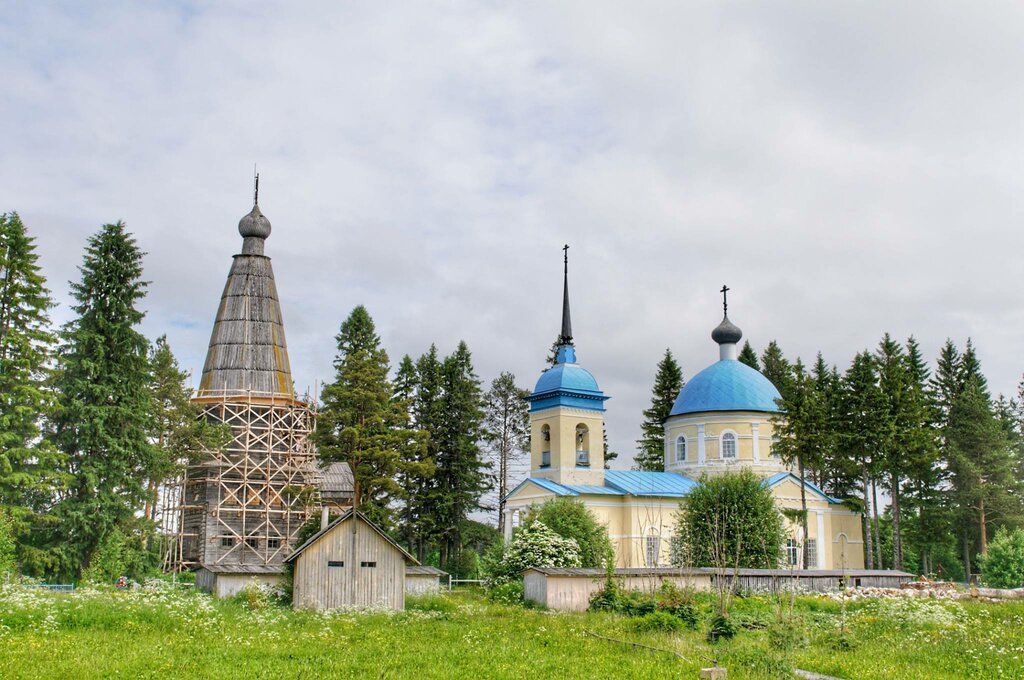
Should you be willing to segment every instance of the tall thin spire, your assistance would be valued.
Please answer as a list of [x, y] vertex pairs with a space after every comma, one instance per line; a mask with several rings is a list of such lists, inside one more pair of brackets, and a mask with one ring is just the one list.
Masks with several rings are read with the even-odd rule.
[[259, 180], [259, 176], [254, 163], [254, 206], [258, 204]]
[[564, 259], [564, 278], [563, 303], [561, 333], [559, 339], [559, 344], [563, 346], [567, 345], [570, 346], [573, 344], [572, 335], [568, 283], [568, 254], [569, 244], [563, 245]]

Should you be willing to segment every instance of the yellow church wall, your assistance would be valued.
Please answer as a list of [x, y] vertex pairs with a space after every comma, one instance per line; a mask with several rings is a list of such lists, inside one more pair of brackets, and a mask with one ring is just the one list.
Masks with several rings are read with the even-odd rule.
[[[787, 469], [780, 460], [771, 456], [773, 428], [770, 418], [767, 414], [758, 412], [706, 413], [668, 418], [665, 425], [665, 453], [666, 471], [677, 472], [697, 479], [703, 474], [714, 475], [744, 467], [763, 477]], [[728, 431], [736, 435], [736, 457], [723, 459], [721, 455], [721, 437]], [[679, 436], [685, 436], [687, 446], [686, 461], [676, 460], [676, 444]]]
[[[809, 490], [806, 494], [806, 503], [808, 511], [808, 538], [816, 541], [815, 547], [819, 558], [816, 565], [810, 568], [827, 569], [863, 569], [863, 542], [859, 515], [845, 506], [827, 502]], [[778, 484], [771, 490], [780, 507], [795, 510], [801, 510], [800, 487], [795, 480], [789, 479]], [[799, 542], [802, 532], [800, 524], [786, 520], [787, 533]]]

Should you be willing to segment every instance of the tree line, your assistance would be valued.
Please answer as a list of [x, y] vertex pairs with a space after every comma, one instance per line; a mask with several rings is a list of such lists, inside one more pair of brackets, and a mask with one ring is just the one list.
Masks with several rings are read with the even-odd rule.
[[[106, 224], [87, 240], [78, 281], [70, 282], [73, 318], [56, 330], [49, 317], [55, 303], [39, 265], [34, 241], [17, 213], [0, 214], [0, 553], [0, 567], [11, 561], [23, 575], [48, 579], [111, 578], [152, 574], [160, 565], [161, 536], [159, 496], [162, 485], [205, 451], [226, 445], [231, 435], [225, 426], [206, 423], [191, 400], [193, 392], [164, 335], [151, 342], [139, 330], [147, 284], [143, 277], [143, 253], [123, 223]], [[525, 394], [510, 373], [502, 373], [485, 393], [465, 342], [443, 359], [433, 346], [417, 362], [405, 356], [393, 375], [368, 311], [358, 306], [340, 326], [335, 381], [324, 388], [315, 437], [323, 464], [343, 459], [353, 467], [358, 506], [421, 556], [457, 566], [467, 547], [481, 550], [495, 540], [494, 530], [468, 518], [483, 507], [482, 494], [493, 485], [508, 488], [508, 463], [524, 453], [528, 439]]]
[[[865, 564], [868, 568], [896, 568], [960, 579], [976, 571], [978, 556], [985, 556], [992, 536], [998, 531], [1024, 526], [1024, 380], [1017, 398], [992, 397], [972, 342], [968, 340], [962, 349], [948, 339], [931, 370], [914, 336], [901, 343], [885, 333], [875, 349], [858, 352], [844, 372], [826, 362], [819, 351], [810, 368], [799, 359], [790, 362], [774, 340], [759, 355], [745, 342], [738, 359], [765, 375], [781, 393], [772, 450], [799, 475], [862, 514]], [[684, 381], [681, 369], [668, 349], [657, 367], [650, 409], [644, 410], [643, 437], [638, 441], [637, 465], [640, 469], [663, 470], [664, 453], [664, 422]], [[807, 532], [806, 498], [799, 519]]]

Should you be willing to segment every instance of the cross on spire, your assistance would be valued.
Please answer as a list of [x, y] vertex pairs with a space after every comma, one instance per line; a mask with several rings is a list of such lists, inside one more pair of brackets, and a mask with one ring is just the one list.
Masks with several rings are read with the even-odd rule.
[[725, 315], [727, 316], [727, 294], [730, 289], [727, 285], [723, 285], [720, 291], [723, 296], [723, 310]]
[[569, 244], [563, 245], [564, 267], [564, 278], [563, 301], [562, 322], [561, 333], [559, 339], [559, 345], [572, 345], [572, 336], [568, 286], [568, 254]]
[[259, 177], [259, 175], [256, 171], [256, 167], [254, 163], [254, 205], [258, 204]]

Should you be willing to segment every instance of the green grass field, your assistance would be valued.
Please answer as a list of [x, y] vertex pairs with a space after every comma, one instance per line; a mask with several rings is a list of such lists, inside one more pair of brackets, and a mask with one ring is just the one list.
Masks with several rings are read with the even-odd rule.
[[[488, 604], [480, 595], [468, 593], [413, 600], [405, 613], [298, 612], [259, 600], [216, 602], [202, 595], [151, 587], [129, 592], [83, 590], [62, 596], [13, 586], [0, 591], [0, 677], [5, 678], [594, 678], [697, 678], [697, 670], [715, 659], [728, 668], [730, 678], [785, 678], [793, 667], [845, 678], [1024, 678], [1024, 603], [987, 604], [905, 600], [855, 601], [848, 604], [845, 618], [850, 647], [835, 645], [842, 607], [834, 599], [806, 596], [797, 599], [799, 642], [778, 649], [775, 600], [764, 597], [737, 598], [733, 615], [747, 625], [733, 640], [709, 645], [702, 629], [673, 632], [638, 632], [637, 620], [606, 613], [564, 614]], [[598, 639], [590, 633], [676, 651], [685, 658]], [[702, 601], [702, 611], [710, 614], [710, 601]]]

